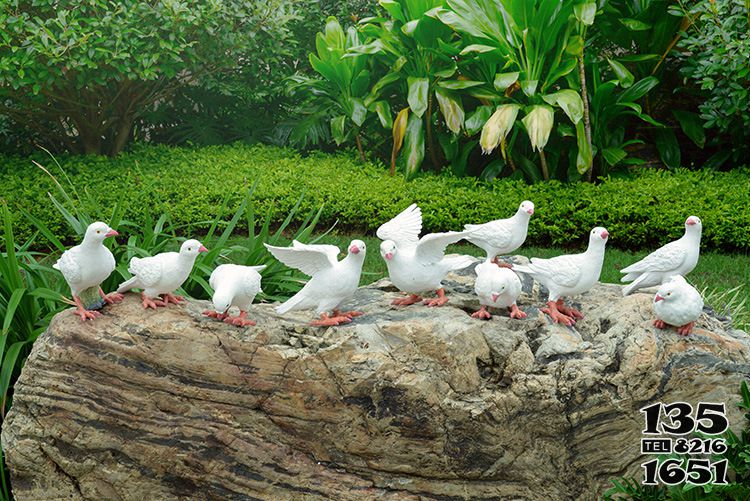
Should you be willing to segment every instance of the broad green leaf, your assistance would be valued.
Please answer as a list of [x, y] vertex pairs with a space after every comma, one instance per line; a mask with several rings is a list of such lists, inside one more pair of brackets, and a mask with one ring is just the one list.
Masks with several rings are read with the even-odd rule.
[[628, 18], [620, 18], [619, 20], [621, 24], [623, 24], [628, 30], [633, 31], [641, 31], [650, 30], [652, 27], [652, 25], [636, 19]]
[[673, 169], [681, 167], [681, 154], [678, 141], [673, 130], [669, 128], [655, 128], [652, 133], [653, 133], [654, 140], [661, 159], [666, 166]]
[[393, 124], [393, 118], [391, 112], [390, 107], [387, 101], [379, 101], [375, 103], [375, 110], [377, 114], [381, 124], [384, 128], [388, 129], [392, 128]]
[[424, 159], [425, 153], [424, 130], [423, 120], [414, 114], [410, 114], [408, 120], [404, 142], [405, 167], [407, 176], [411, 176], [419, 169]]
[[618, 98], [618, 102], [635, 102], [646, 94], [657, 85], [659, 82], [657, 78], [650, 76], [638, 81], [622, 93]]
[[682, 130], [699, 148], [703, 148], [706, 140], [705, 131], [703, 124], [703, 121], [697, 113], [695, 113], [683, 110], [673, 110], [673, 114], [680, 124]]
[[494, 107], [485, 105], [486, 106], [480, 106], [472, 113], [468, 117], [465, 122], [465, 127], [467, 135], [472, 136], [482, 129], [484, 125], [492, 114], [495, 108]]
[[548, 95], [542, 96], [544, 101], [551, 105], [556, 105], [560, 106], [573, 123], [576, 124], [580, 122], [583, 116], [584, 109], [583, 102], [580, 95], [576, 91], [569, 89], [565, 89]]
[[614, 72], [620, 84], [623, 88], [627, 88], [633, 85], [634, 79], [633, 75], [624, 65], [617, 61], [607, 58], [608, 63]]
[[344, 133], [346, 116], [342, 115], [331, 119], [331, 128], [332, 136], [337, 144], [337, 145], [341, 145], [345, 140], [345, 131]]
[[585, 44], [583, 37], [576, 35], [569, 38], [565, 49], [566, 53], [572, 55], [577, 56], [581, 54], [584, 48]]
[[460, 133], [465, 118], [463, 108], [459, 99], [461, 98], [455, 98], [443, 89], [437, 89], [436, 95], [442, 115], [449, 130], [456, 134]]
[[426, 78], [422, 78], [408, 77], [408, 94], [407, 101], [413, 113], [420, 119], [428, 107], [429, 80]]
[[357, 98], [350, 98], [350, 102], [352, 107], [351, 118], [354, 123], [359, 127], [364, 123], [367, 114], [367, 110], [361, 99]]
[[533, 97], [536, 92], [538, 84], [538, 80], [525, 80], [520, 82], [520, 86], [524, 93], [529, 97]]
[[593, 25], [596, 12], [596, 2], [585, 2], [587, 3], [577, 4], [574, 7], [574, 11], [575, 15], [579, 22], [587, 26]]
[[507, 73], [500, 73], [496, 74], [493, 84], [498, 91], [503, 92], [517, 81], [519, 76], [519, 72], [509, 72]]
[[471, 53], [485, 53], [495, 51], [497, 50], [497, 47], [487, 45], [479, 44], [472, 44], [465, 47], [459, 54], [464, 55]]
[[443, 88], [451, 90], [461, 90], [470, 88], [478, 86], [483, 84], [484, 82], [479, 81], [463, 80], [443, 80], [438, 85]]
[[603, 157], [607, 163], [611, 166], [615, 166], [627, 157], [626, 151], [621, 148], [617, 147], [609, 147], [611, 148], [606, 148], [601, 151]]

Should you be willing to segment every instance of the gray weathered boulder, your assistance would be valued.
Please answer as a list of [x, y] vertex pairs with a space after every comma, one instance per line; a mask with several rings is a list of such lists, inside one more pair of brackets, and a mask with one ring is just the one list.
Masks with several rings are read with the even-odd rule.
[[449, 304], [434, 310], [419, 305], [397, 310], [388, 305], [397, 294], [386, 281], [359, 290], [351, 305], [367, 313], [349, 325], [324, 330], [307, 327], [305, 313], [279, 318], [270, 305], [259, 305], [251, 311], [259, 326], [243, 330], [201, 317], [205, 302], [144, 312], [135, 296], [105, 310], [103, 318], [83, 324], [68, 311], [58, 315], [38, 340], [16, 386], [13, 406], [4, 424], [2, 437], [17, 499], [352, 499], [591, 499], [607, 487], [610, 477], [640, 473], [641, 406], [657, 401], [726, 402], [733, 427], [743, 423], [735, 404], [740, 382], [750, 376], [750, 338], [706, 312], [689, 338], [653, 329], [649, 294], [621, 297], [619, 286], [601, 285], [577, 300], [586, 317], [572, 329], [550, 324], [536, 308], [542, 301], [528, 282], [520, 304], [530, 315], [525, 321], [498, 315], [488, 322], [468, 317], [477, 306], [470, 272], [448, 280]]

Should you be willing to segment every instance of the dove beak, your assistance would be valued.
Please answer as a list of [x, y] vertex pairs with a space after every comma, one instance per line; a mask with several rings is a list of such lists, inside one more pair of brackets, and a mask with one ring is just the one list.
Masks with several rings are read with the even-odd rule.
[[654, 299], [654, 302], [658, 302], [664, 300], [664, 297], [663, 297], [658, 294], [657, 293]]
[[527, 212], [529, 215], [533, 215], [534, 213], [534, 209], [528, 209]]
[[692, 225], [691, 226], [696, 224], [696, 221], [694, 219], [690, 218], [686, 221], [687, 226], [688, 225]]
[[105, 238], [108, 237], [119, 236], [119, 233], [116, 231], [112, 229], [111, 229], [105, 234]]
[[601, 234], [602, 239], [604, 239], [608, 238], [609, 234], [608, 231], [604, 230]]
[[201, 245], [198, 250], [198, 252], [208, 252], [208, 250], [205, 246]]
[[393, 257], [393, 253], [390, 252], [386, 253], [385, 256], [384, 256], [386, 260], [391, 260]]
[[356, 245], [352, 245], [349, 249], [349, 252], [354, 254], [358, 254], [360, 251], [360, 250]]
[[496, 293], [492, 293], [491, 296], [492, 301], [495, 302], [496, 302], [500, 295], [501, 294]]

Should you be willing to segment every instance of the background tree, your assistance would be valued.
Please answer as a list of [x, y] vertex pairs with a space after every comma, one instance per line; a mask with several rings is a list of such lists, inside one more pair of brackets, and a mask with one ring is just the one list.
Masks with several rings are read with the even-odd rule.
[[78, 152], [113, 155], [121, 151], [132, 137], [135, 123], [148, 111], [167, 101], [178, 89], [198, 85], [232, 71], [249, 57], [259, 69], [271, 65], [262, 57], [277, 48], [272, 40], [285, 38], [285, 23], [294, 17], [294, 2], [279, 0], [155, 0], [148, 1], [72, 0], [8, 0], [0, 8], [0, 113], [10, 116], [16, 123], [33, 131], [46, 146]]

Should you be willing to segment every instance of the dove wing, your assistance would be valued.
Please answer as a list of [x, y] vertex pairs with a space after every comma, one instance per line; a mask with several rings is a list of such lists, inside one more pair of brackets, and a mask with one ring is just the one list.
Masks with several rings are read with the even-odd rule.
[[80, 248], [76, 246], [64, 252], [60, 258], [53, 267], [60, 270], [66, 280], [69, 284], [81, 282], [82, 276], [82, 270], [79, 261]]
[[211, 274], [209, 280], [209, 284], [211, 288], [215, 290], [220, 282], [226, 277], [232, 274], [232, 267], [235, 265], [227, 264], [217, 266]]
[[466, 225], [465, 229], [470, 232], [470, 238], [475, 238], [482, 241], [487, 242], [496, 247], [503, 248], [509, 246], [513, 237], [513, 224], [508, 220], [499, 220], [493, 222], [480, 225]]
[[375, 234], [382, 240], [393, 240], [400, 249], [416, 246], [419, 241], [419, 237], [422, 227], [422, 217], [421, 210], [416, 204], [412, 204], [394, 218], [380, 226]]
[[578, 284], [582, 273], [582, 269], [579, 255], [564, 255], [548, 259], [532, 258], [530, 267], [534, 272], [547, 277], [556, 283], [565, 287], [573, 287]]
[[129, 267], [129, 271], [134, 275], [138, 277], [138, 281], [144, 288], [156, 285], [161, 280], [163, 268], [163, 260], [162, 255], [152, 257], [142, 258], [132, 257]]
[[442, 260], [447, 246], [460, 240], [466, 236], [468, 232], [446, 232], [444, 233], [434, 233], [426, 235], [419, 240], [415, 254], [419, 260], [431, 263], [436, 263]]
[[674, 241], [658, 249], [641, 260], [621, 270], [622, 273], [630, 273], [634, 272], [638, 273], [647, 272], [666, 272], [677, 268], [683, 263], [687, 255], [686, 251], [679, 241]]
[[340, 251], [338, 247], [331, 245], [309, 245], [294, 241], [292, 247], [278, 247], [264, 244], [274, 257], [287, 266], [297, 269], [301, 271], [308, 276], [312, 276], [321, 270], [329, 268], [333, 266], [338, 262], [337, 257]]

